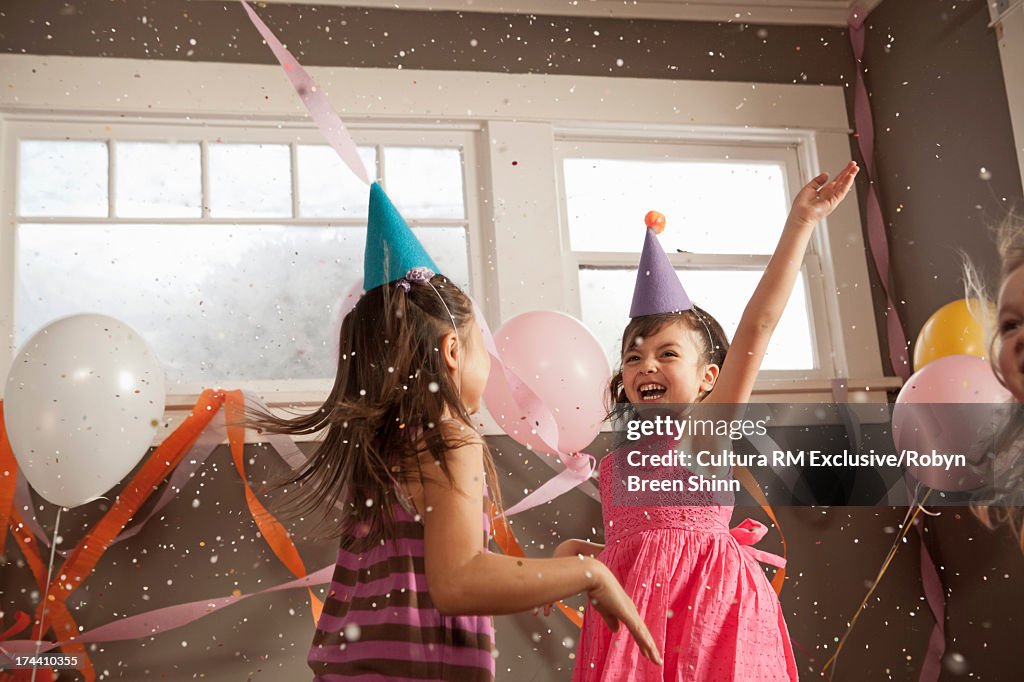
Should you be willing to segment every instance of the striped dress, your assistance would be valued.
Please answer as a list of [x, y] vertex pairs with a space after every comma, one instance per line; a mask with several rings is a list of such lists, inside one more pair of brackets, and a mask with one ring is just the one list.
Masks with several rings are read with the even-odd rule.
[[[396, 539], [360, 553], [340, 548], [332, 581], [308, 656], [308, 663], [315, 673], [314, 682], [371, 681], [421, 682], [427, 680], [492, 681], [494, 677], [493, 626], [490, 616], [444, 616], [433, 606], [427, 586], [424, 569], [423, 525], [410, 510], [395, 503]], [[489, 524], [485, 514], [485, 550]]]

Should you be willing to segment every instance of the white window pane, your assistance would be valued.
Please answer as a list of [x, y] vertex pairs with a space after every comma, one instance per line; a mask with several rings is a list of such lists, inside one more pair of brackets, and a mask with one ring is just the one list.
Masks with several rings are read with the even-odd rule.
[[211, 217], [291, 217], [291, 178], [290, 151], [288, 145], [224, 144], [213, 144], [208, 146], [209, 154], [209, 204]]
[[19, 168], [18, 211], [21, 216], [63, 216], [106, 217], [108, 213], [108, 146], [103, 141], [40, 141], [24, 140], [19, 143]]
[[629, 315], [636, 270], [581, 268], [579, 272], [579, 287], [582, 321], [596, 336], [605, 350], [612, 367], [617, 369], [620, 360], [622, 333], [629, 320]]
[[[332, 148], [326, 145], [298, 145], [297, 150], [300, 216], [305, 217], [367, 217], [368, 187], [353, 173]], [[371, 178], [376, 176], [376, 149], [372, 147], [358, 147], [359, 154]]]
[[337, 358], [332, 357], [332, 329], [337, 302], [361, 276], [366, 228], [191, 225], [158, 226], [154, 225], [22, 225], [18, 231], [16, 344], [23, 343], [32, 333], [59, 316], [88, 311], [112, 315], [139, 330], [155, 350], [170, 380], [228, 385], [250, 379], [289, 379], [334, 378]]
[[118, 142], [115, 147], [116, 161], [116, 176], [115, 211], [119, 217], [146, 217], [157, 218], [180, 217], [197, 217], [201, 215], [201, 172], [200, 147], [198, 143], [183, 144], [128, 142]]
[[384, 151], [385, 186], [389, 196], [406, 219], [428, 218], [451, 218], [460, 219], [465, 217], [462, 163], [461, 151], [456, 148], [387, 147]]
[[[140, 331], [155, 350], [171, 381], [198, 381], [210, 385], [256, 379], [331, 379], [335, 373], [337, 360], [332, 354], [334, 316], [340, 298], [362, 277], [365, 228], [195, 225], [23, 225], [18, 228], [16, 344], [20, 344], [41, 327], [58, 317], [81, 312], [100, 312], [121, 319]], [[468, 291], [469, 270], [464, 227], [416, 229], [416, 233], [443, 272]]]
[[[622, 335], [627, 323], [636, 274], [636, 270], [583, 268], [579, 272], [582, 320], [601, 341], [614, 367], [619, 365]], [[680, 269], [679, 274], [692, 300], [719, 321], [731, 341], [743, 311], [761, 276], [761, 271], [720, 271], [704, 270], [684, 271]], [[800, 273], [783, 315], [769, 345], [762, 369], [782, 370], [814, 369], [815, 362], [804, 276]]]
[[429, 228], [413, 228], [413, 232], [423, 245], [443, 274], [454, 282], [465, 292], [471, 293], [469, 286], [470, 282], [467, 237], [466, 230], [461, 227], [431, 227]]
[[667, 217], [667, 229], [659, 236], [662, 247], [669, 252], [770, 254], [774, 251], [788, 211], [788, 202], [782, 165], [769, 163], [627, 160], [571, 158], [564, 160], [564, 177], [571, 248], [577, 251], [601, 251], [640, 252], [644, 238], [644, 215], [651, 210], [659, 211]]

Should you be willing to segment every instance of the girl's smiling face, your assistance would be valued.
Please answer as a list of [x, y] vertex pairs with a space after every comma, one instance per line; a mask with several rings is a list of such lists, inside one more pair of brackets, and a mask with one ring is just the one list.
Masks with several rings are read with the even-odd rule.
[[622, 358], [622, 372], [623, 388], [629, 401], [635, 405], [668, 404], [688, 404], [697, 402], [713, 387], [718, 375], [719, 367], [706, 362], [706, 352], [695, 330], [682, 322], [675, 322], [664, 325], [649, 337], [635, 339]]
[[1017, 402], [1024, 402], [1024, 265], [1011, 272], [1006, 278], [999, 293], [998, 306], [998, 340], [999, 346], [997, 362], [1004, 383]]

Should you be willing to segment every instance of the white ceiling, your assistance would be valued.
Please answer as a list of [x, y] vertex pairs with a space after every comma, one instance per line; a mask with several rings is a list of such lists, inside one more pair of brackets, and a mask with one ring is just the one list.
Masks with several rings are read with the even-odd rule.
[[723, 21], [753, 23], [798, 24], [844, 26], [854, 7], [858, 5], [868, 12], [883, 0], [748, 0], [744, 2], [737, 0], [435, 0], [262, 0], [268, 2], [386, 8], [424, 11], [435, 10], [458, 10], [478, 12], [678, 20]]

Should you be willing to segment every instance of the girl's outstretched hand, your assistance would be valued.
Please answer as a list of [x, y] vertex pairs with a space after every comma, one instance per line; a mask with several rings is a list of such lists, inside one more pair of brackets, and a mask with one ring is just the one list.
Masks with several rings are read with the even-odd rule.
[[852, 187], [859, 168], [854, 161], [850, 161], [844, 169], [831, 182], [827, 182], [829, 177], [828, 173], [822, 173], [813, 179], [800, 190], [794, 200], [790, 214], [791, 218], [813, 225], [833, 212]]
[[617, 631], [620, 623], [626, 626], [636, 642], [642, 654], [657, 665], [663, 665], [663, 661], [651, 634], [636, 609], [635, 605], [614, 576], [603, 564], [598, 564], [601, 569], [595, 586], [588, 593], [588, 598], [593, 607], [613, 632]]

